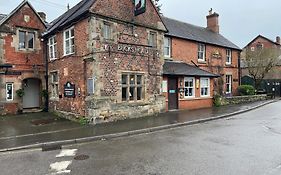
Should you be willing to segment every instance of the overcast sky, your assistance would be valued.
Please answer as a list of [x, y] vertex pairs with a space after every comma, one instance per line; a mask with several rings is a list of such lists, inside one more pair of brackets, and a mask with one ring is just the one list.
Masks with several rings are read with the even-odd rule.
[[[220, 13], [220, 33], [237, 45], [242, 48], [255, 37], [260, 34], [270, 39], [275, 40], [276, 36], [281, 35], [281, 19], [280, 21], [281, 13], [281, 0], [237, 0], [233, 1], [227, 0], [208, 0], [204, 1], [192, 0], [159, 0], [162, 4], [162, 11], [165, 16], [187, 22], [195, 25], [206, 26], [206, 16], [210, 8], [213, 8], [215, 12]], [[67, 4], [69, 3], [71, 8], [81, 0], [29, 0], [37, 11], [44, 11], [47, 15], [47, 20], [50, 21], [57, 17], [66, 11]], [[0, 0], [0, 13], [8, 14], [23, 0]]]

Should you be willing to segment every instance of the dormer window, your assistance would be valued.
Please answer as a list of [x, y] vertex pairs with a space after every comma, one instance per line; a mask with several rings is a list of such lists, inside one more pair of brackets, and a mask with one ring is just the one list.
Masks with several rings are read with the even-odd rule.
[[19, 32], [19, 49], [23, 50], [24, 49], [34, 49], [35, 35], [35, 33], [34, 32], [30, 32], [21, 30]]

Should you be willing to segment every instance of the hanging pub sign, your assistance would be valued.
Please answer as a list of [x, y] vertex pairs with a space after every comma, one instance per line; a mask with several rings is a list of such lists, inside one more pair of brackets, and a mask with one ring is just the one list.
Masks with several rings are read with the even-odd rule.
[[67, 82], [64, 86], [64, 96], [68, 98], [75, 98], [75, 85], [70, 83], [71, 82]]
[[134, 9], [135, 16], [137, 16], [145, 12], [146, 10], [146, 0], [134, 0], [134, 4], [135, 10]]

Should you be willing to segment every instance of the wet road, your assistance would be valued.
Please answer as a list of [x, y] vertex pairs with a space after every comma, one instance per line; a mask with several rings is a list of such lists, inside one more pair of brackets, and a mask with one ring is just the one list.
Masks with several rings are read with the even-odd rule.
[[[56, 174], [58, 173], [80, 175], [108, 175], [112, 174], [123, 175], [224, 175], [281, 175], [281, 102], [276, 102], [253, 111], [225, 119], [179, 128], [148, 134], [122, 138], [66, 147], [61, 150], [42, 152], [38, 150], [0, 154], [0, 164], [1, 174], [17, 175], [46, 174]], [[90, 159], [82, 160], [74, 160], [75, 156], [83, 154], [88, 155]], [[70, 152], [74, 154], [66, 154]]]

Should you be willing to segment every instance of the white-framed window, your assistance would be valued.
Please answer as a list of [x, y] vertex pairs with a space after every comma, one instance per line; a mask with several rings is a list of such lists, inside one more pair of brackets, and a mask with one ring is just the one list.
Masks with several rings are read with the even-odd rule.
[[13, 92], [14, 86], [13, 88], [13, 83], [6, 83], [6, 101], [13, 101]]
[[232, 93], [232, 75], [226, 75], [226, 94], [228, 94]]
[[73, 54], [75, 49], [74, 36], [74, 27], [72, 27], [68, 29], [63, 32], [64, 38], [64, 55], [68, 55]]
[[56, 36], [51, 36], [53, 37], [49, 38], [48, 47], [49, 45], [49, 56], [50, 60], [53, 60], [57, 58], [57, 43]]
[[58, 98], [59, 96], [59, 83], [58, 76], [58, 72], [50, 72], [51, 78], [51, 97], [54, 98]]
[[34, 49], [35, 36], [35, 32], [20, 30], [19, 31], [19, 49]]
[[229, 64], [227, 65], [232, 64], [232, 50], [230, 49], [226, 49], [226, 64]]
[[191, 77], [185, 77], [184, 80], [184, 97], [187, 98], [191, 97], [195, 97], [195, 78]]
[[198, 61], [202, 61], [205, 62], [206, 60], [206, 55], [205, 57], [206, 49], [206, 45], [201, 43], [199, 43], [198, 46]]
[[156, 32], [151, 32], [153, 31], [149, 32], [148, 41], [148, 45], [152, 47], [156, 47], [157, 46], [156, 42], [157, 44], [157, 36]]
[[164, 37], [164, 56], [167, 57], [171, 57], [171, 38], [167, 37]]
[[122, 73], [122, 94], [122, 101], [139, 101], [144, 99], [144, 78], [143, 74], [133, 73]]
[[104, 39], [109, 40], [113, 39], [112, 38], [112, 34], [111, 25], [108, 23], [104, 23], [103, 32]]
[[200, 93], [201, 97], [206, 97], [210, 96], [210, 78], [200, 78]]

